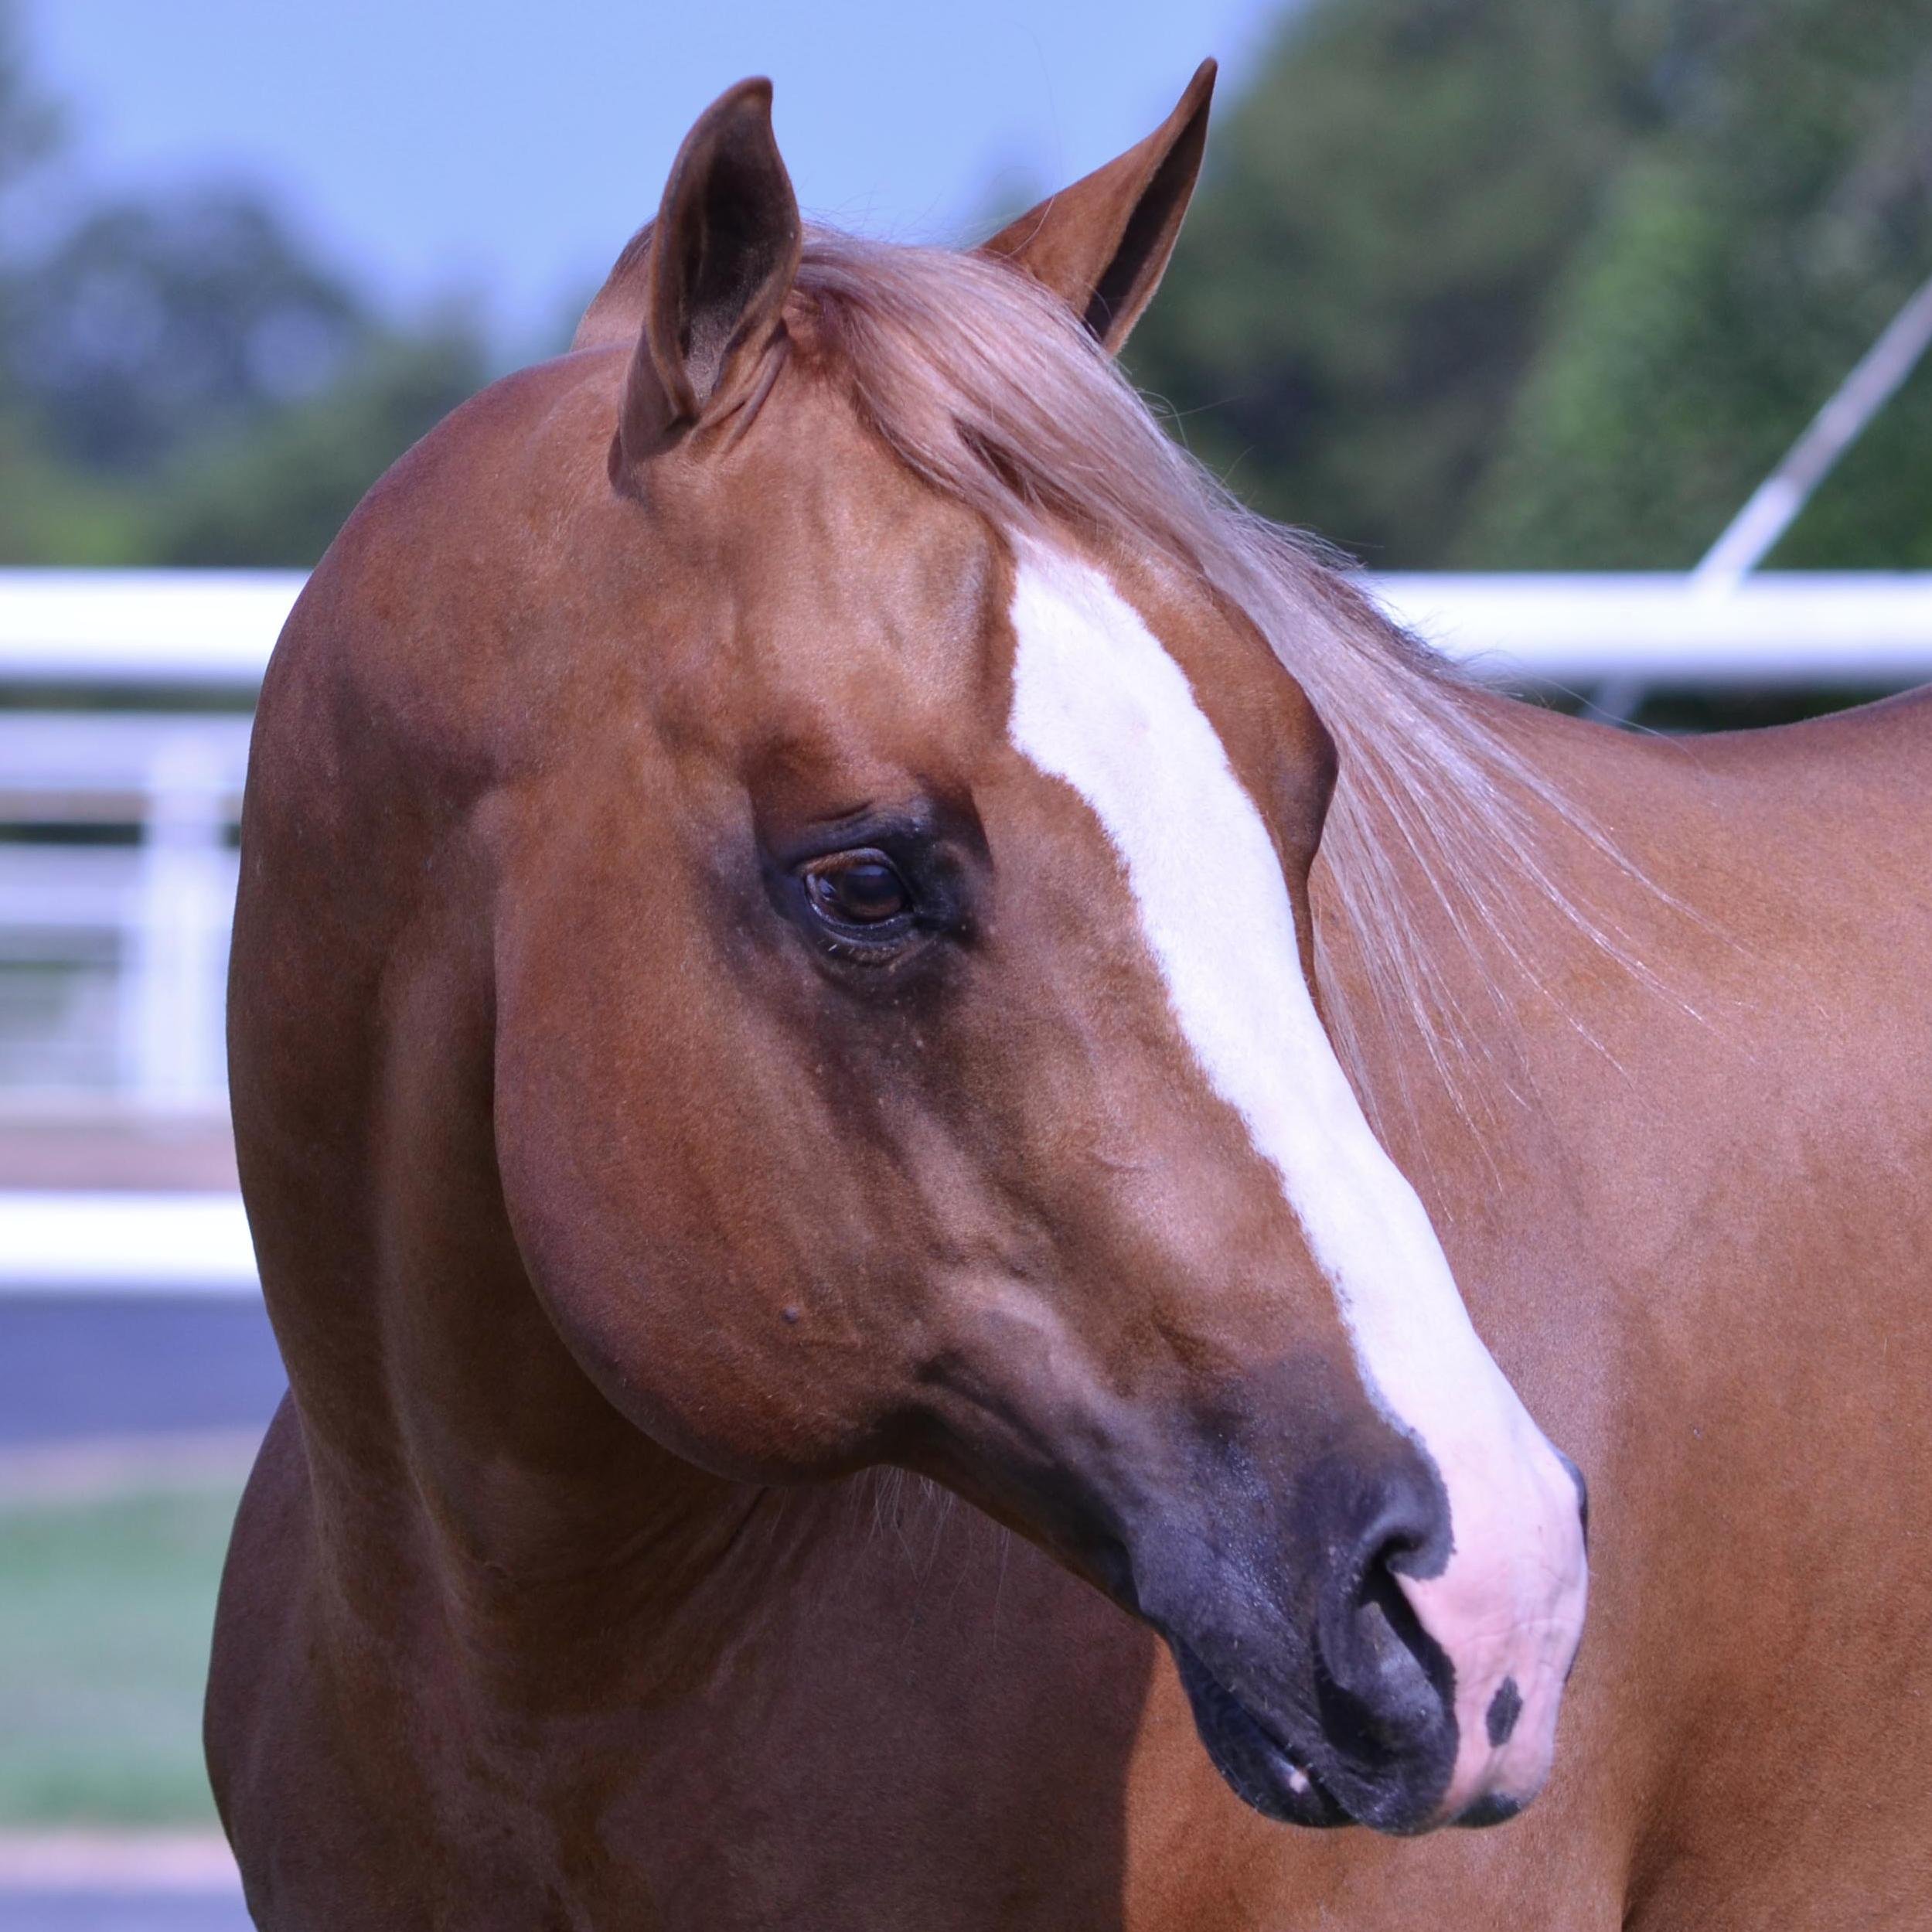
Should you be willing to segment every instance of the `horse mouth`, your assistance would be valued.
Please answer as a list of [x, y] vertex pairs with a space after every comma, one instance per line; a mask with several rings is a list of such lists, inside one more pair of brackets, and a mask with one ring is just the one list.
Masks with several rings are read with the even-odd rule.
[[1198, 1732], [1216, 1769], [1235, 1794], [1256, 1811], [1275, 1821], [1318, 1828], [1333, 1828], [1354, 1822], [1305, 1760], [1279, 1741], [1270, 1729], [1217, 1678], [1184, 1641], [1170, 1635], [1168, 1641], [1193, 1711]]

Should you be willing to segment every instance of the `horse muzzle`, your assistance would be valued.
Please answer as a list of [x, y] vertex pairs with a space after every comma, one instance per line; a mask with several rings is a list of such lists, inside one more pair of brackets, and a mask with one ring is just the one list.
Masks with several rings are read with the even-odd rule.
[[[1285, 1596], [1219, 1577], [1186, 1592], [1179, 1615], [1147, 1610], [1169, 1643], [1205, 1748], [1235, 1794], [1268, 1817], [1309, 1827], [1357, 1823], [1406, 1835], [1447, 1824], [1493, 1825], [1517, 1814], [1542, 1786], [1552, 1760], [1557, 1706], [1581, 1630], [1584, 1586], [1580, 1479], [1551, 1450], [1562, 1493], [1552, 1497], [1540, 1470], [1505, 1487], [1505, 1502], [1531, 1513], [1500, 1545], [1491, 1521], [1459, 1548], [1444, 1489], [1422, 1457], [1404, 1457], [1372, 1478], [1324, 1484], [1316, 1521], [1303, 1518], [1295, 1540], [1307, 1559], [1297, 1588]], [[1237, 1579], [1266, 1574], [1251, 1551], [1231, 1566]]]

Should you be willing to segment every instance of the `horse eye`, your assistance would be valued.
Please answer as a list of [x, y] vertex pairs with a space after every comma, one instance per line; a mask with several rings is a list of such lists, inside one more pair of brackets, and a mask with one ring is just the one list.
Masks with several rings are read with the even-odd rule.
[[802, 879], [807, 899], [816, 911], [837, 924], [850, 927], [877, 927], [898, 919], [912, 910], [912, 891], [893, 863], [882, 852], [864, 849], [816, 860], [805, 869]]

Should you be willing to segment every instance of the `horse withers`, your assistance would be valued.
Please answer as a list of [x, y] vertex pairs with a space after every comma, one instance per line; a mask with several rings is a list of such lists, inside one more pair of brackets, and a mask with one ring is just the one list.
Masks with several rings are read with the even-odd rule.
[[[1921, 710], [1712, 755], [1636, 745], [1468, 690], [1393, 631], [1320, 553], [1240, 511], [1169, 442], [1109, 362], [1160, 278], [1203, 152], [1211, 67], [1157, 132], [965, 256], [806, 231], [755, 82], [706, 112], [566, 356], [485, 391], [399, 462], [349, 522], [291, 616], [264, 687], [247, 797], [231, 991], [232, 1088], [245, 1194], [291, 1387], [245, 1498], [224, 1583], [207, 1718], [211, 1770], [259, 1923], [291, 1927], [1231, 1927], [1347, 1922], [1733, 1923], [1774, 1868], [1854, 1811], [1893, 1886], [1920, 1801], [1839, 1761], [1880, 1708], [1842, 1653], [1799, 1697], [1784, 1649], [1733, 1654], [1763, 1623], [1764, 1585], [1863, 1520], [1825, 1503], [1876, 1463], [1864, 1437], [1828, 1470], [1726, 1365], [1791, 1378], [1803, 1327], [1717, 1350], [1703, 1317], [1736, 1286], [1799, 1261], [1773, 1206], [1736, 1211], [1731, 1242], [1686, 1245], [1740, 1146], [1762, 1147], [1763, 1039], [1903, 997], [1883, 970], [1927, 921], [1821, 993], [1802, 935], [1733, 918], [1719, 881], [1770, 841], [1810, 866], [1885, 768], [1932, 767]], [[1792, 1737], [1833, 1776], [1739, 1858], [1739, 1796]], [[1583, 1480], [1554, 1437], [1597, 1477], [1609, 1588], [1560, 1755], [1557, 1723], [1586, 1597]], [[1923, 1573], [1896, 1537], [1812, 1619], [1823, 1638]], [[1726, 1566], [1712, 1536], [1746, 1469], [1787, 1496]], [[1821, 1401], [1909, 1373], [1837, 1341], [1803, 1362]], [[1844, 1039], [1785, 1102], [1801, 1127], [1869, 1069]], [[1841, 1251], [1832, 1293], [1873, 1319], [1897, 1284]], [[1923, 1740], [1915, 1657], [1893, 1659], [1886, 1717]], [[1514, 1817], [1566, 1754], [1574, 1768], [1520, 1825], [1390, 1842]]]

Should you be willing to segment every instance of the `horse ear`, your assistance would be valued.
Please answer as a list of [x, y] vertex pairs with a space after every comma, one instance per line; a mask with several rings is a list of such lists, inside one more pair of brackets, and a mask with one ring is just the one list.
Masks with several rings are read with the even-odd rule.
[[1217, 64], [1210, 58], [1198, 69], [1177, 105], [1157, 131], [1112, 162], [1043, 202], [981, 245], [980, 252], [1014, 262], [1064, 299], [1109, 353], [1117, 353], [1159, 285], [1174, 247], [1201, 166]]
[[753, 78], [731, 88], [699, 117], [676, 156], [646, 251], [642, 324], [626, 380], [618, 432], [620, 460], [627, 471], [695, 428], [717, 421], [743, 402], [782, 326], [782, 312], [801, 260], [802, 227], [796, 199], [771, 127], [771, 82]]

